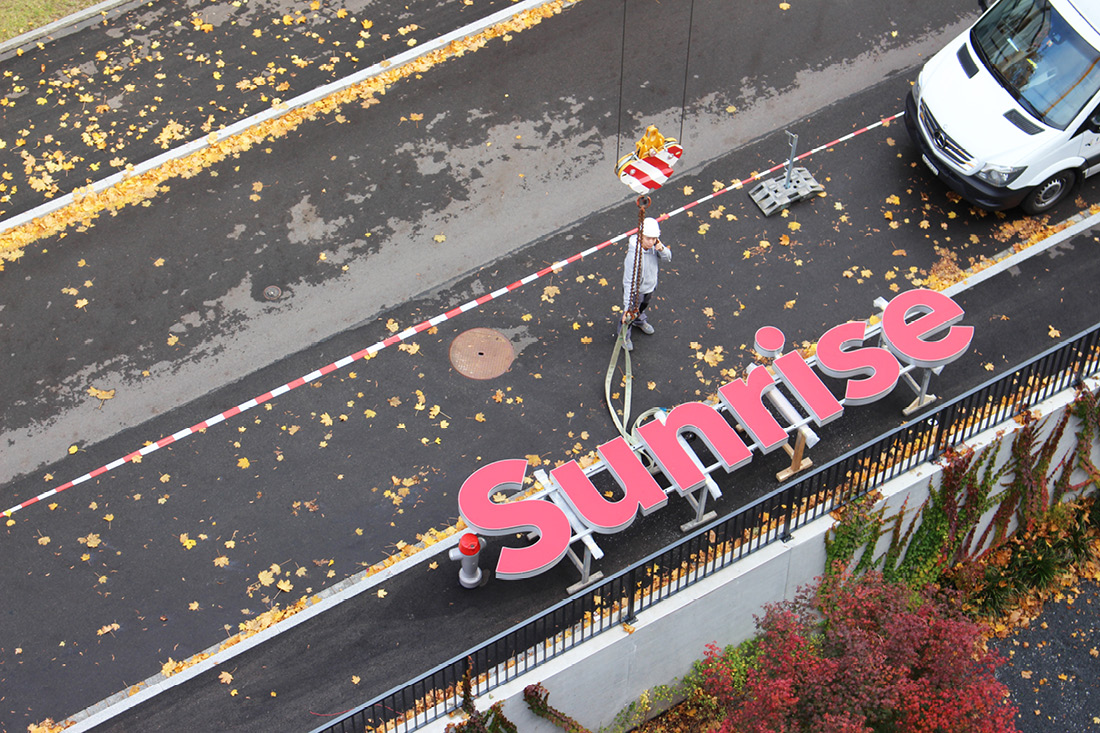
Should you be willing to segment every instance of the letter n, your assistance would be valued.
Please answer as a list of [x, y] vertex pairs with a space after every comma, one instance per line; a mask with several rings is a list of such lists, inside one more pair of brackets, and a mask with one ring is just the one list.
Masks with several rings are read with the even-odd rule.
[[596, 532], [607, 534], [615, 533], [628, 528], [635, 518], [639, 509], [645, 515], [667, 504], [667, 496], [644, 466], [628, 443], [622, 438], [617, 438], [598, 447], [598, 452], [608, 464], [610, 472], [624, 493], [624, 498], [613, 502], [605, 498], [575, 461], [571, 461], [551, 471], [551, 475], [562, 489], [568, 502]]
[[750, 461], [752, 457], [751, 452], [733, 428], [718, 411], [707, 405], [699, 402], [680, 404], [669, 412], [663, 423], [658, 418], [638, 428], [641, 439], [662, 470], [680, 493], [686, 493], [703, 485], [706, 477], [697, 462], [697, 458], [680, 440], [680, 434], [689, 431], [695, 433], [722, 462], [726, 472], [731, 471]]

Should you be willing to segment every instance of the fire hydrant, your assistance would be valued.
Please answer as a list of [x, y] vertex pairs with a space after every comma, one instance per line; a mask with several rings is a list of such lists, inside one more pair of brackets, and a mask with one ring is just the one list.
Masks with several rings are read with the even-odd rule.
[[475, 588], [480, 584], [482, 577], [482, 572], [478, 565], [479, 557], [483, 544], [482, 540], [474, 534], [468, 533], [461, 537], [458, 547], [452, 548], [449, 552], [449, 556], [452, 561], [462, 561], [459, 573], [459, 582], [465, 588]]

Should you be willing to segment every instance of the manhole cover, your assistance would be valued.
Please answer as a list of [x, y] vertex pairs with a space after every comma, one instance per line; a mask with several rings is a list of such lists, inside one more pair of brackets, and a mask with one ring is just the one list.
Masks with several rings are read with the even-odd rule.
[[460, 373], [468, 378], [481, 380], [494, 378], [506, 372], [514, 359], [514, 353], [511, 341], [500, 332], [487, 328], [475, 328], [464, 332], [455, 337], [449, 351], [449, 358], [454, 368]]

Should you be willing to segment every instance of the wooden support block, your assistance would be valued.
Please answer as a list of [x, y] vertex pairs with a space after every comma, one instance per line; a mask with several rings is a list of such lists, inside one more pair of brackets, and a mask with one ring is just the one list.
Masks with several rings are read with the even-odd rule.
[[803, 456], [806, 441], [804, 434], [800, 431], [796, 431], [797, 435], [795, 447], [792, 449], [788, 443], [784, 444], [783, 448], [791, 458], [791, 463], [789, 467], [781, 471], [776, 474], [777, 480], [784, 481], [802, 471], [807, 469], [813, 465], [812, 460]]

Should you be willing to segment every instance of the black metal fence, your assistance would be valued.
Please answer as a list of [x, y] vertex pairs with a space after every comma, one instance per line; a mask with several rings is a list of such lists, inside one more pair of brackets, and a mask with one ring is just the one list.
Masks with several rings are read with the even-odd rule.
[[1100, 328], [1100, 324], [1026, 362], [1012, 372], [990, 380], [915, 421], [883, 435], [744, 507], [524, 622], [318, 729], [312, 733], [362, 733], [366, 731], [412, 731], [447, 714], [460, 704], [462, 678], [470, 665], [472, 693], [479, 695], [517, 677], [609, 629], [632, 620], [636, 614], [827, 513], [975, 435], [1100, 372]]

